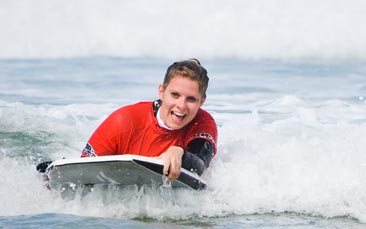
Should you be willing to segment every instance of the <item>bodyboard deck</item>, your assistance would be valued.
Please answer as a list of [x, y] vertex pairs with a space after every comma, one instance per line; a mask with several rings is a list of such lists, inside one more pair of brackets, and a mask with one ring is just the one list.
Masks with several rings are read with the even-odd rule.
[[[148, 185], [155, 185], [160, 186], [164, 184], [162, 170], [163, 172], [163, 164], [161, 160], [154, 158], [135, 155], [120, 155], [116, 156], [110, 156], [88, 157], [73, 159], [63, 159], [57, 160], [50, 164], [47, 169], [45, 174], [48, 184], [51, 189], [56, 189], [66, 184], [70, 184], [78, 186], [91, 185], [135, 185], [139, 186]], [[198, 190], [206, 188], [206, 182], [197, 175], [183, 168], [182, 167], [181, 173], [177, 180], [171, 182], [172, 188], [179, 188], [183, 187]]]

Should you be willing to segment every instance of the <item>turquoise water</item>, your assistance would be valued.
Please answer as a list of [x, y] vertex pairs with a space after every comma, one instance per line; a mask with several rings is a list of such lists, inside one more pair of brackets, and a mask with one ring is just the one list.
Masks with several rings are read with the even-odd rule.
[[106, 116], [118, 107], [138, 101], [154, 99], [166, 68], [173, 60], [154, 58], [106, 58], [88, 58], [0, 60], [0, 170], [3, 175], [0, 179], [1, 186], [0, 225], [4, 227], [58, 227], [153, 228], [315, 228], [363, 228], [366, 217], [366, 159], [365, 150], [366, 120], [366, 70], [362, 62], [305, 62], [222, 60], [201, 60], [208, 70], [211, 78], [207, 101], [204, 107], [216, 118], [219, 128], [219, 153], [203, 176], [208, 183], [209, 189], [202, 191], [153, 189], [146, 187], [140, 191], [133, 187], [122, 190], [96, 191], [85, 197], [78, 196], [73, 200], [63, 200], [59, 194], [45, 190], [35, 168], [37, 163], [51, 159], [79, 157], [82, 148], [93, 131]]
[[127, 220], [102, 218], [84, 217], [70, 215], [50, 214], [33, 215], [29, 216], [5, 217], [7, 218], [0, 217], [0, 221], [3, 227], [18, 228], [78, 228], [146, 228], [233, 228], [364, 228], [364, 225], [358, 223], [354, 220], [346, 218], [324, 219], [318, 217], [290, 214], [249, 215], [233, 216], [218, 218], [209, 218], [178, 220], [160, 220], [145, 218], [138, 218]]

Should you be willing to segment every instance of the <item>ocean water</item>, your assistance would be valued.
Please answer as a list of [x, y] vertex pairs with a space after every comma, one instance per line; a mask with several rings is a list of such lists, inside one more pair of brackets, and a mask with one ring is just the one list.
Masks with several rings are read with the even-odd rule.
[[204, 175], [208, 183], [208, 189], [200, 192], [187, 190], [155, 190], [148, 187], [141, 190], [130, 188], [123, 190], [98, 191], [86, 197], [78, 196], [72, 201], [63, 200], [59, 194], [48, 191], [43, 186], [34, 166], [43, 160], [78, 157], [88, 138], [97, 126], [114, 110], [121, 106], [138, 101], [157, 98], [157, 89], [166, 68], [172, 61], [167, 59], [99, 58], [35, 59], [0, 60], [0, 154], [1, 186], [0, 225], [7, 227], [47, 227], [51, 226], [70, 227], [114, 227], [137, 228], [141, 227], [168, 228], [232, 227], [279, 228], [298, 227], [302, 228], [323, 227], [333, 228], [364, 227], [366, 220], [366, 143], [364, 139], [366, 135], [366, 70], [363, 63], [292, 63], [276, 61], [202, 60], [209, 71], [211, 79], [207, 102], [204, 106], [216, 119], [219, 127], [219, 152]]
[[[3, 34], [0, 38], [0, 171], [0, 227], [5, 228], [209, 228], [366, 228], [366, 52], [364, 27], [366, 4], [362, 1], [224, 1], [188, 1], [173, 4], [167, 1], [159, 0], [152, 4], [145, 0], [131, 2], [115, 1], [76, 1], [67, 5], [62, 1], [11, 1], [0, 1], [0, 23]], [[59, 193], [49, 191], [44, 188], [35, 167], [41, 161], [78, 157], [92, 132], [116, 108], [139, 101], [155, 99], [167, 67], [173, 62], [190, 57], [197, 57], [208, 70], [210, 78], [207, 101], [204, 106], [216, 119], [219, 132], [218, 153], [203, 176], [209, 187], [202, 191], [160, 189], [127, 187], [121, 190], [95, 191], [86, 196], [78, 195], [72, 200], [62, 199]]]

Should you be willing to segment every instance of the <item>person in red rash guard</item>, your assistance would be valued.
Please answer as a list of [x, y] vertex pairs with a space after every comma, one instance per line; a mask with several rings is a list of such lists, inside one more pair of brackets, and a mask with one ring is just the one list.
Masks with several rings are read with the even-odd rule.
[[158, 88], [159, 99], [155, 101], [141, 102], [123, 107], [113, 112], [94, 132], [82, 152], [82, 157], [128, 154], [133, 154], [161, 158], [164, 164], [163, 173], [168, 175], [168, 180], [174, 180], [179, 176], [181, 167], [201, 175], [210, 163], [217, 150], [217, 127], [215, 121], [211, 115], [201, 108], [205, 101], [209, 79], [206, 70], [196, 58], [177, 62], [168, 67], [163, 83]]

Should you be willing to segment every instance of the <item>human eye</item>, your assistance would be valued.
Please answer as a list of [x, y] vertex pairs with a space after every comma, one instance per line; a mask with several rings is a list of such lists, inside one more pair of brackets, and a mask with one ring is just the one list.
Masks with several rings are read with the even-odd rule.
[[171, 96], [174, 98], [179, 98], [180, 94], [177, 92], [171, 92]]
[[187, 96], [187, 101], [193, 103], [197, 102], [198, 100], [196, 97], [190, 96], [188, 98]]

